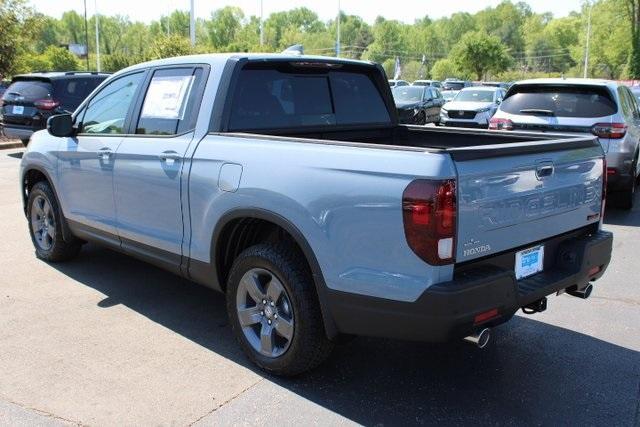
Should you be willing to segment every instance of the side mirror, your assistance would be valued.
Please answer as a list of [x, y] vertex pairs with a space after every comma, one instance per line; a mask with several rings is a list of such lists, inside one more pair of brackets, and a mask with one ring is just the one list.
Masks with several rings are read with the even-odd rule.
[[47, 121], [47, 129], [50, 134], [57, 137], [71, 137], [74, 133], [73, 122], [71, 114], [65, 113], [51, 116]]

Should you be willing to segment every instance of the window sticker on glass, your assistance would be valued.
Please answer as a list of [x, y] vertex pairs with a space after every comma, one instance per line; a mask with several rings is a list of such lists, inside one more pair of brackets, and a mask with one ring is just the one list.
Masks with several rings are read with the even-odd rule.
[[141, 118], [175, 119], [182, 120], [183, 117], [187, 99], [193, 83], [193, 76], [165, 76], [161, 77], [154, 77], [151, 82], [147, 91], [141, 115]]

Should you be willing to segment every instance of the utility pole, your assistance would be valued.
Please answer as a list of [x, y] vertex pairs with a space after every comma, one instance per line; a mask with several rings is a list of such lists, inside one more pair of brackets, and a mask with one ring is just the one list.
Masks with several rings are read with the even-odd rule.
[[590, 1], [589, 3], [588, 22], [587, 28], [586, 41], [585, 51], [584, 74], [584, 78], [588, 78], [589, 53], [590, 36], [591, 30], [591, 14], [593, 5]]
[[96, 41], [96, 57], [97, 71], [99, 72], [101, 71], [100, 50], [99, 26], [99, 15], [97, 7], [97, 0], [94, 0], [95, 16]]
[[84, 16], [85, 32], [86, 64], [87, 71], [90, 71], [89, 57], [88, 36], [88, 28], [87, 11], [87, 7], [86, 0], [84, 0]]
[[196, 40], [195, 27], [195, 21], [194, 4], [194, 0], [191, 0], [190, 5], [190, 30], [191, 46], [194, 47], [195, 45]]
[[340, 39], [340, 25], [341, 11], [340, 0], [338, 0], [338, 10], [336, 26], [336, 32], [337, 30], [336, 39], [336, 57], [340, 57], [341, 52]]
[[259, 0], [260, 2], [260, 21], [259, 28], [260, 46], [263, 46], [264, 42], [264, 38], [263, 9], [263, 0]]

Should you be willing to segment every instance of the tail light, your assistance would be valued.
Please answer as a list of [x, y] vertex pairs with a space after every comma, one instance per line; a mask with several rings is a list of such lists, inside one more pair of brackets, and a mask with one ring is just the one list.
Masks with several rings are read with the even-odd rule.
[[601, 138], [616, 139], [622, 138], [626, 135], [627, 129], [627, 125], [623, 123], [598, 123], [592, 126], [591, 131], [593, 134]]
[[513, 130], [513, 123], [511, 120], [502, 118], [491, 118], [489, 124], [489, 129], [492, 130]]
[[51, 99], [40, 99], [42, 100], [37, 100], [34, 102], [34, 106], [39, 109], [44, 110], [52, 110], [59, 106], [59, 102], [56, 101]]
[[446, 265], [454, 262], [457, 209], [455, 180], [415, 180], [408, 185], [403, 194], [403, 218], [406, 240], [413, 251], [422, 259], [432, 265]]
[[601, 226], [604, 220], [606, 197], [607, 189], [608, 171], [606, 158], [607, 157], [603, 158], [603, 175], [602, 173], [603, 179], [602, 196], [601, 209], [600, 224]]

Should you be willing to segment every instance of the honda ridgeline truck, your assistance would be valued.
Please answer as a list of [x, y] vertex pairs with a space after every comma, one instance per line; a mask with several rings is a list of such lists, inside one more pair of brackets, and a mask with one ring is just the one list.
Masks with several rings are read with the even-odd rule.
[[26, 216], [37, 257], [53, 263], [74, 258], [84, 242], [95, 242], [136, 257], [226, 294], [230, 323], [246, 355], [264, 370], [283, 375], [298, 374], [321, 363], [340, 336], [361, 335], [437, 342], [465, 338], [484, 346], [489, 329], [509, 320], [520, 307], [529, 313], [545, 310], [547, 295], [558, 293], [587, 297], [609, 263], [613, 236], [601, 229], [606, 173], [603, 150], [595, 136], [432, 128], [400, 125], [384, 71], [374, 63], [332, 58], [259, 54], [223, 54], [174, 58], [139, 64], [115, 74], [98, 87], [74, 113], [50, 117], [47, 131], [36, 132], [22, 159], [20, 176]]

